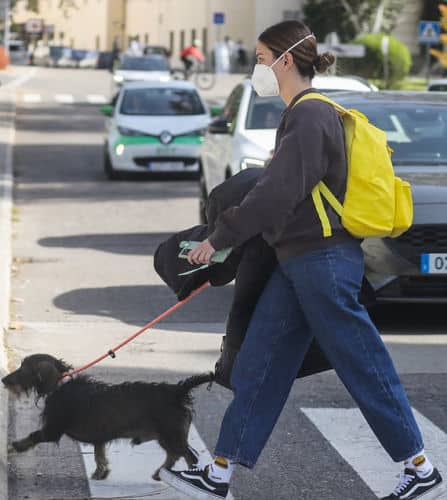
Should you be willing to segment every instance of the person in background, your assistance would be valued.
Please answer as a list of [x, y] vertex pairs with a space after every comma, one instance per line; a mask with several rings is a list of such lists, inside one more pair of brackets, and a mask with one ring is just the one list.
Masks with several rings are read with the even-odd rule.
[[[234, 467], [238, 464], [250, 469], [254, 467], [284, 407], [297, 373], [314, 338], [356, 403], [380, 443], [394, 462], [403, 462], [403, 471], [393, 492], [383, 500], [442, 500], [447, 497], [441, 476], [424, 451], [424, 442], [406, 394], [388, 351], [366, 309], [358, 300], [364, 272], [364, 260], [360, 240], [348, 233], [337, 214], [327, 210], [333, 234], [325, 238], [312, 196], [313, 189], [323, 179], [340, 203], [344, 201], [347, 178], [347, 164], [343, 124], [336, 110], [328, 103], [313, 98], [299, 103], [301, 97], [317, 91], [311, 87], [315, 71], [324, 72], [334, 63], [335, 57], [329, 51], [318, 55], [315, 35], [300, 21], [285, 21], [269, 27], [258, 37], [257, 60], [251, 83], [260, 97], [280, 96], [286, 105], [277, 132], [274, 155], [256, 184], [239, 204], [224, 211], [218, 218], [213, 233], [187, 255], [192, 264], [208, 264], [215, 251], [229, 247], [237, 247], [259, 233], [274, 248], [278, 263], [257, 302], [230, 377], [234, 397], [226, 411], [215, 450], [215, 459], [206, 466], [186, 471], [161, 470], [161, 478], [176, 489], [197, 499], [212, 500], [226, 499]], [[300, 478], [289, 477], [287, 472], [280, 477], [281, 484], [296, 483]], [[305, 449], [299, 459], [306, 461]], [[345, 497], [351, 496], [348, 488]]]
[[236, 47], [236, 59], [237, 67], [239, 71], [244, 69], [247, 67], [248, 63], [247, 50], [243, 41], [242, 40], [238, 40]]
[[205, 62], [205, 55], [202, 53], [201, 48], [202, 44], [200, 39], [195, 39], [191, 46], [186, 47], [180, 52], [180, 57], [184, 65], [186, 75], [189, 75], [191, 69], [196, 62]]

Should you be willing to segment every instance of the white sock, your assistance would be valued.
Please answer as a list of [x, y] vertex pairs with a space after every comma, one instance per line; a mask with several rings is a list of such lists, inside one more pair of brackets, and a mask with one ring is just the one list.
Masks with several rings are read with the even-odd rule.
[[433, 466], [426, 456], [424, 450], [404, 461], [404, 466], [411, 469], [415, 470], [418, 476], [423, 478], [429, 476], [433, 471]]
[[229, 483], [234, 469], [234, 463], [223, 457], [215, 457], [215, 460], [209, 465], [208, 474], [209, 478], [216, 482], [225, 483]]

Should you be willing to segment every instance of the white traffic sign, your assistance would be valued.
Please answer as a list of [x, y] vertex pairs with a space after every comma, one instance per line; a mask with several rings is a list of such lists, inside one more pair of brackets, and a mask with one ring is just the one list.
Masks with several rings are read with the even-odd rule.
[[333, 52], [336, 56], [341, 57], [345, 57], [360, 58], [365, 56], [365, 48], [363, 45], [355, 44], [335, 44], [320, 43], [318, 46], [318, 52], [320, 53], [328, 51]]
[[30, 19], [26, 21], [25, 26], [25, 30], [27, 33], [34, 34], [42, 33], [44, 24], [42, 19]]
[[418, 35], [419, 43], [435, 44], [439, 43], [441, 27], [440, 29], [440, 23], [435, 21], [420, 21], [419, 24]]
[[388, 55], [389, 51], [389, 36], [383, 36], [381, 40], [381, 51], [384, 56]]

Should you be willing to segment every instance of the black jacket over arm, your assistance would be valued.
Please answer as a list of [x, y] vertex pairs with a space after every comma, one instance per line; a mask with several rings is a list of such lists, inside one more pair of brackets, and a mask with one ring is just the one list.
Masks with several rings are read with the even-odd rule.
[[[193, 269], [187, 260], [178, 258], [180, 240], [202, 241], [214, 231], [216, 220], [225, 210], [232, 206], [237, 206], [254, 186], [262, 173], [262, 169], [253, 168], [242, 171], [215, 188], [210, 194], [206, 208], [208, 225], [198, 225], [175, 234], [157, 248], [154, 258], [154, 267], [162, 279], [177, 295], [180, 301], [208, 280], [214, 286], [221, 286], [235, 280], [234, 294], [226, 328], [226, 342], [233, 348], [238, 350], [243, 342], [253, 311], [266, 283], [277, 264], [276, 254], [260, 235], [255, 236], [234, 251], [224, 264], [216, 264], [185, 277], [179, 277], [178, 273]], [[303, 377], [332, 368], [315, 339], [311, 345], [297, 377]]]

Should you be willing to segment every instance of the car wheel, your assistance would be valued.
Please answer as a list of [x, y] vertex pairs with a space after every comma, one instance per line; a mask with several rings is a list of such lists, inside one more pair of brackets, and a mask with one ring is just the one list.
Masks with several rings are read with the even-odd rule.
[[199, 197], [199, 218], [200, 224], [207, 224], [206, 208], [207, 198], [208, 199], [205, 179], [202, 171], [200, 171], [199, 184], [199, 188], [200, 192]]
[[110, 156], [107, 150], [107, 146], [105, 146], [104, 155], [104, 171], [109, 180], [119, 180], [120, 176], [117, 171], [113, 169], [113, 166], [111, 162]]

